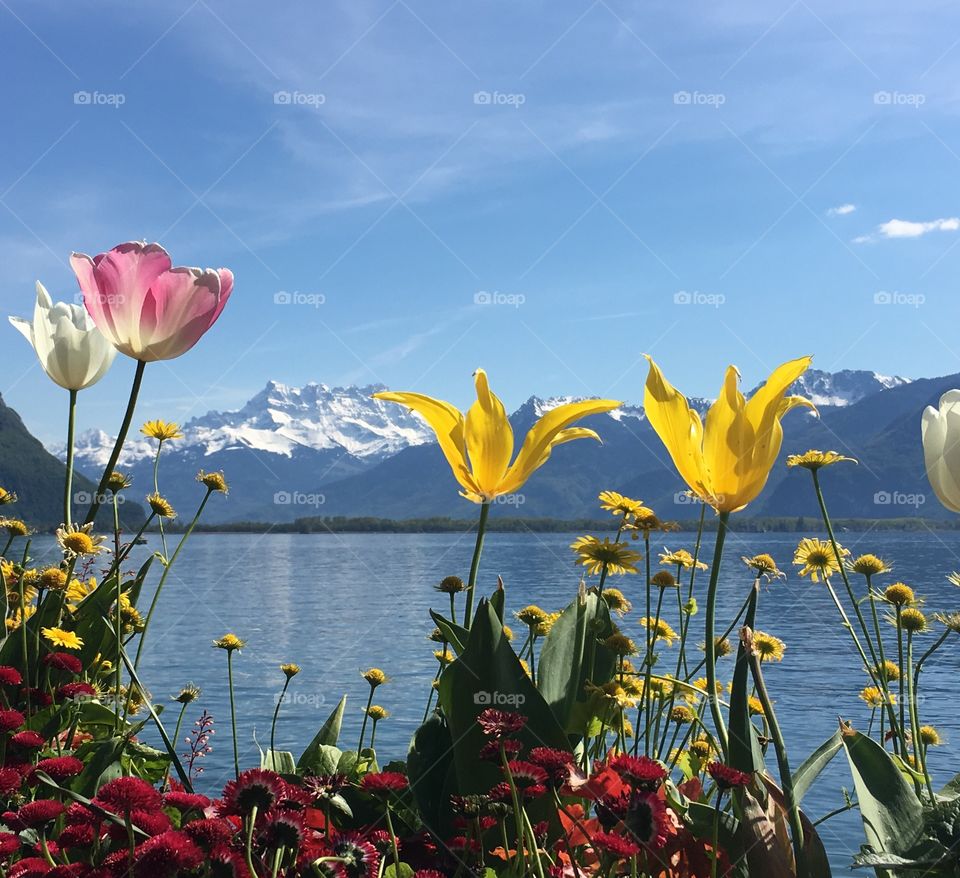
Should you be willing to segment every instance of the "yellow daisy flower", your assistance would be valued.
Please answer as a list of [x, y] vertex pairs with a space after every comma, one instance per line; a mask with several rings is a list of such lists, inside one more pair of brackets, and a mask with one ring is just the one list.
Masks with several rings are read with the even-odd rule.
[[[811, 581], [817, 582], [839, 572], [840, 568], [836, 554], [830, 542], [814, 538], [803, 538], [798, 545], [793, 561], [794, 565], [801, 567], [798, 575], [803, 576], [810, 575]], [[838, 546], [841, 557], [849, 554], [848, 550]]]
[[159, 419], [146, 422], [141, 428], [141, 433], [151, 438], [156, 439], [161, 442], [183, 438], [179, 425], [173, 422], [168, 422]]

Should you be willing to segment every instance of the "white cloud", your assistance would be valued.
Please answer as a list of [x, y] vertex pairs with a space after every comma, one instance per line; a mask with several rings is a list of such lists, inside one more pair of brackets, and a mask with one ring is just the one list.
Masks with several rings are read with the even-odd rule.
[[952, 232], [960, 230], [960, 217], [951, 217], [921, 222], [893, 219], [879, 225], [873, 234], [863, 235], [853, 239], [854, 243], [867, 243], [882, 239], [918, 238], [931, 232], [937, 231]]
[[844, 203], [844, 204], [828, 209], [826, 214], [829, 216], [843, 216], [851, 214], [857, 210], [856, 206], [851, 203]]

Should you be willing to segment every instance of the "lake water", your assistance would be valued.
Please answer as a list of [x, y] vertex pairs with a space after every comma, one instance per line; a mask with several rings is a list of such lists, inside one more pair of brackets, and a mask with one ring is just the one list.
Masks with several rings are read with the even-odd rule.
[[[248, 642], [234, 662], [241, 731], [241, 765], [254, 765], [259, 757], [254, 737], [267, 747], [272, 713], [283, 682], [278, 664], [293, 661], [303, 666], [281, 711], [276, 745], [298, 755], [344, 692], [350, 694], [342, 744], [355, 747], [368, 687], [359, 672], [370, 665], [384, 668], [392, 682], [378, 691], [376, 699], [393, 713], [377, 730], [377, 748], [381, 763], [404, 757], [408, 741], [420, 721], [436, 666], [428, 607], [447, 611], [448, 599], [431, 588], [449, 573], [466, 577], [474, 541], [473, 534], [361, 535], [281, 535], [199, 534], [192, 537], [169, 578], [151, 630], [142, 675], [156, 702], [162, 703], [189, 681], [201, 686], [203, 695], [191, 719], [205, 706], [218, 720], [214, 748], [207, 760], [203, 785], [218, 789], [232, 772], [225, 654], [210, 647], [213, 640], [230, 630]], [[838, 714], [865, 731], [870, 711], [856, 696], [865, 682], [857, 656], [825, 588], [796, 577], [790, 560], [800, 534], [729, 534], [717, 617], [722, 625], [738, 610], [751, 583], [739, 557], [769, 551], [789, 577], [763, 589], [757, 627], [781, 637], [788, 645], [783, 663], [769, 667], [767, 678], [794, 767], [836, 729]], [[487, 539], [481, 574], [481, 594], [492, 591], [498, 572], [505, 579], [509, 612], [534, 602], [549, 610], [563, 608], [575, 595], [578, 577], [568, 545], [579, 534], [490, 534]], [[875, 532], [841, 534], [841, 540], [855, 555], [870, 551], [894, 562], [895, 574], [927, 598], [927, 610], [957, 610], [960, 594], [944, 577], [960, 566], [960, 533], [903, 534]], [[953, 776], [960, 747], [960, 722], [955, 707], [960, 648], [950, 639], [924, 671], [922, 721], [938, 725], [946, 744], [933, 752], [933, 765], [939, 784]], [[858, 815], [848, 812], [819, 826], [836, 871], [843, 873], [863, 839]], [[804, 806], [815, 818], [842, 804], [840, 788], [853, 786], [842, 754], [809, 793]], [[625, 576], [610, 581], [634, 600], [635, 609], [621, 625], [639, 640], [640, 576]], [[702, 641], [704, 577], [697, 582], [702, 612], [692, 620], [697, 643]], [[669, 548], [692, 548], [693, 534], [667, 534]], [[34, 556], [53, 553], [52, 540], [37, 538]], [[148, 545], [136, 548], [141, 559], [159, 544], [153, 536]], [[676, 628], [675, 607], [663, 614]]]

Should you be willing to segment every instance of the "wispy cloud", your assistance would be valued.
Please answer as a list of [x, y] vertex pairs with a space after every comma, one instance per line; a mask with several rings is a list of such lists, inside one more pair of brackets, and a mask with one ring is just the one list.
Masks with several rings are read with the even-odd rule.
[[960, 217], [951, 217], [921, 222], [896, 219], [892, 219], [879, 225], [873, 233], [855, 238], [854, 243], [868, 243], [883, 239], [917, 238], [932, 232], [954, 232], [960, 230]]
[[850, 203], [845, 203], [838, 206], [827, 209], [827, 216], [845, 216], [853, 213], [857, 210], [856, 205]]

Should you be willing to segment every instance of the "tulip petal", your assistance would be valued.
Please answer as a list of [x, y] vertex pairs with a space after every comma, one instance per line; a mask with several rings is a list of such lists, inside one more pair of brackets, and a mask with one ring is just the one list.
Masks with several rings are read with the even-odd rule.
[[466, 447], [474, 479], [487, 499], [492, 499], [499, 493], [498, 488], [510, 464], [514, 446], [513, 432], [504, 407], [500, 399], [490, 391], [488, 380], [485, 371], [479, 368], [474, 374], [477, 399], [466, 414], [465, 427]]
[[668, 382], [655, 362], [648, 356], [649, 370], [645, 388], [644, 409], [648, 421], [663, 443], [680, 475], [690, 488], [698, 495], [705, 498], [709, 496], [710, 492], [703, 454], [703, 426], [698, 413], [691, 409], [685, 397]]
[[470, 472], [466, 454], [466, 448], [464, 436], [464, 420], [460, 411], [447, 402], [416, 393], [383, 391], [373, 394], [373, 398], [398, 403], [406, 406], [419, 414], [425, 419], [436, 435], [441, 449], [457, 481], [468, 493], [479, 495], [480, 491]]
[[220, 277], [218, 272], [178, 267], [165, 272], [154, 279], [144, 298], [140, 319], [141, 338], [139, 359], [147, 361], [171, 359], [178, 357], [193, 347], [210, 327], [220, 311]]
[[[551, 451], [561, 433], [565, 433], [570, 424], [584, 417], [611, 411], [623, 404], [619, 401], [604, 399], [590, 399], [558, 406], [546, 413], [535, 423], [526, 436], [516, 459], [507, 472], [501, 486], [501, 493], [512, 493], [519, 489], [536, 469], [548, 459]], [[580, 435], [572, 435], [559, 441], [565, 442], [577, 438], [585, 438], [588, 433], [597, 436], [592, 430]]]

